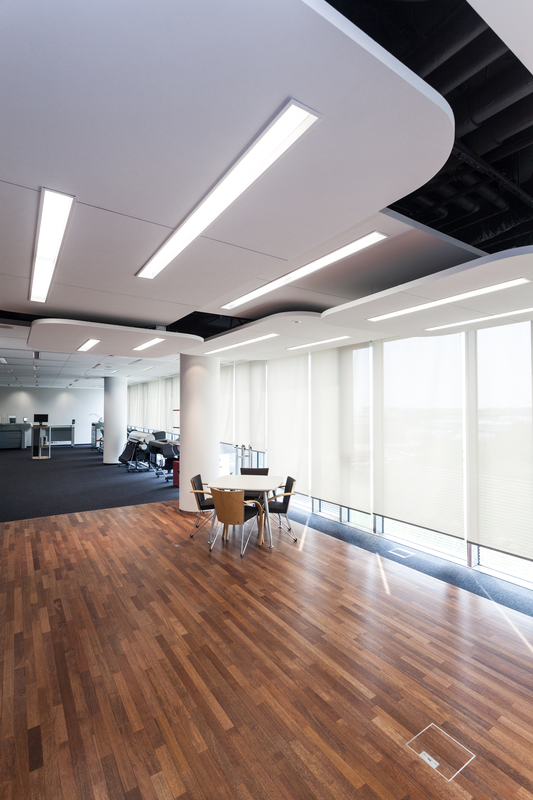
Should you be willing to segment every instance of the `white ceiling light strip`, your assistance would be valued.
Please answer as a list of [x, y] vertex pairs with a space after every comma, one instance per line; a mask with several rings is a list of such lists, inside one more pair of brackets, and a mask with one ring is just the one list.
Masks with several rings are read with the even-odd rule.
[[274, 333], [270, 334], [242, 342], [232, 345], [224, 347], [204, 353], [204, 355], [208, 355], [232, 349], [240, 347], [258, 342], [272, 338], [276, 337], [280, 334]]
[[519, 278], [517, 279], [467, 292], [415, 306], [367, 319], [366, 321], [377, 322], [416, 312], [430, 309], [475, 297], [518, 286], [530, 282], [525, 278]]
[[470, 325], [502, 318], [514, 316], [526, 313], [533, 313], [533, 307], [514, 311], [467, 320], [461, 322], [457, 322], [434, 327], [424, 329], [429, 332], [441, 330], [448, 328], [457, 327], [468, 326]]
[[206, 197], [139, 272], [138, 277], [153, 279], [196, 238], [287, 150], [313, 124], [319, 119], [319, 115], [291, 100], [267, 128]]
[[349, 244], [285, 275], [221, 307], [226, 310], [234, 308], [248, 302], [308, 275], [376, 243], [386, 238], [386, 234], [374, 231]]
[[41, 204], [33, 266], [30, 294], [30, 301], [45, 303], [47, 297], [64, 236], [74, 197], [43, 188], [41, 192]]
[[164, 341], [164, 338], [155, 338], [148, 341], [143, 344], [133, 348], [133, 350], [138, 351], [144, 350], [155, 345]]
[[288, 350], [295, 350], [312, 347], [314, 346], [331, 343], [338, 341], [343, 340], [350, 338], [347, 334], [346, 336], [342, 336], [320, 341], [315, 342], [286, 348]]
[[78, 352], [86, 352], [100, 342], [101, 340], [92, 339], [88, 339], [87, 341], [78, 348], [77, 349]]

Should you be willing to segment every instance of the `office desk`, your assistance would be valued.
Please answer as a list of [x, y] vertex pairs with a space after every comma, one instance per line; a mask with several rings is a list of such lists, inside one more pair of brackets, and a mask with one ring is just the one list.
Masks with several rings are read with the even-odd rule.
[[[266, 525], [269, 537], [270, 547], [273, 548], [270, 521], [270, 516], [267, 511], [268, 493], [285, 484], [285, 478], [279, 476], [241, 475], [226, 475], [208, 483], [209, 487], [228, 490], [241, 490], [263, 494], [263, 501], [266, 512]], [[260, 544], [264, 541], [261, 539]]]

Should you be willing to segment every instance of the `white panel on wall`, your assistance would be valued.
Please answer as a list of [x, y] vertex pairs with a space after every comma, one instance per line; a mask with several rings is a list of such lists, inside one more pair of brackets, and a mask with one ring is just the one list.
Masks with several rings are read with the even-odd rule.
[[91, 423], [96, 421], [103, 416], [103, 409], [104, 397], [103, 389], [74, 389], [26, 388], [21, 389], [7, 388], [0, 388], [0, 415], [14, 414], [20, 423], [25, 416], [32, 423], [34, 413], [44, 413], [49, 415], [49, 424], [62, 425], [71, 424], [72, 419], [76, 419], [75, 428], [75, 444], [89, 444], [91, 440]]

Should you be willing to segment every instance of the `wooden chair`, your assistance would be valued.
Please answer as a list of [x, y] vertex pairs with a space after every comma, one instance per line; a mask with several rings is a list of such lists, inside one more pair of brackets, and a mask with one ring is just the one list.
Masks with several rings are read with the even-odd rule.
[[[294, 541], [297, 541], [297, 537], [294, 534], [288, 516], [288, 509], [291, 496], [296, 493], [293, 490], [295, 479], [289, 476], [287, 479], [283, 493], [274, 496], [268, 500], [268, 512], [265, 508], [262, 513], [274, 513], [278, 515], [279, 527], [289, 534]], [[284, 515], [287, 527], [281, 522]]]
[[224, 530], [223, 537], [228, 538], [228, 529], [230, 525], [241, 527], [241, 557], [243, 556], [253, 529], [252, 525], [245, 540], [244, 526], [246, 522], [256, 517], [258, 521], [258, 534], [262, 533], [262, 507], [258, 501], [252, 501], [245, 503], [243, 490], [229, 491], [213, 488], [211, 490], [215, 511], [211, 526], [209, 542], [211, 552], [221, 529], [218, 525], [215, 537], [211, 537], [216, 520], [223, 525]]
[[[195, 523], [190, 535], [191, 539], [197, 531], [209, 520], [210, 516], [214, 516], [214, 505], [212, 497], [205, 497], [211, 493], [206, 491], [203, 487], [208, 485], [202, 483], [201, 475], [197, 473], [191, 480], [192, 489], [191, 491], [195, 496], [198, 509]], [[209, 516], [204, 516], [207, 512]]]

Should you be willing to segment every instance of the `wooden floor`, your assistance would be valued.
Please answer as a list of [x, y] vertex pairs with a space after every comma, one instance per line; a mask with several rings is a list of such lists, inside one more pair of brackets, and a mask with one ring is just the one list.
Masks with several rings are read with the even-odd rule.
[[[189, 539], [191, 517], [179, 514], [173, 501], [155, 504], [6, 523], [0, 526], [3, 544], [0, 587], [2, 700], [0, 779], [0, 800], [150, 800], [235, 798], [239, 800], [332, 798], [401, 799], [456, 798], [533, 800], [533, 619], [312, 530], [298, 529], [298, 543], [275, 533], [275, 550], [259, 549], [253, 537], [243, 560], [233, 539], [209, 552], [204, 531]], [[406, 745], [432, 722], [471, 751], [476, 757], [449, 783]]]

